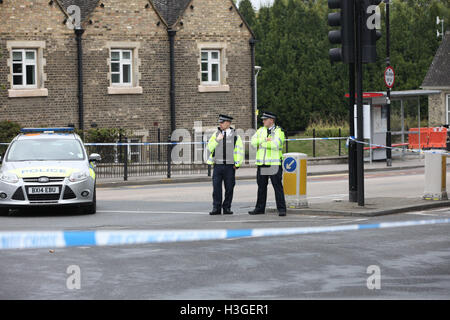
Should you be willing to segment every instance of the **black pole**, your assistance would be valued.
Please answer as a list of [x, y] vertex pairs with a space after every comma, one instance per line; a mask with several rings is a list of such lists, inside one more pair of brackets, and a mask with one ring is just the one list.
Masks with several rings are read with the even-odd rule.
[[171, 132], [173, 132], [176, 128], [176, 120], [175, 95], [175, 66], [174, 49], [175, 51], [174, 44], [174, 39], [176, 34], [176, 30], [168, 29], [170, 58], [170, 105], [171, 127]]
[[285, 144], [286, 148], [285, 152], [288, 153], [289, 152], [288, 149], [288, 145], [289, 141], [286, 140], [289, 139], [288, 133], [287, 131], [285, 135], [286, 143]]
[[[357, 166], [356, 159], [356, 143], [352, 140], [349, 141], [348, 156], [349, 182], [349, 202], [357, 202], [357, 181], [356, 170]], [[354, 117], [355, 95], [355, 63], [350, 63], [349, 66], [349, 129], [349, 133], [351, 137], [355, 137]]]
[[[125, 148], [124, 161], [124, 181], [127, 181], [128, 179], [128, 144], [126, 144]], [[125, 143], [129, 143], [128, 142], [128, 138], [126, 137], [125, 137]]]
[[[341, 156], [341, 139], [339, 139], [338, 142], [338, 155]], [[339, 130], [339, 135], [338, 133], [339, 138], [342, 136], [341, 129], [340, 127]]]
[[313, 142], [312, 140], [313, 144], [313, 157], [316, 157], [316, 150], [315, 137], [316, 139], [315, 127], [313, 130]]
[[[357, 23], [356, 41], [357, 47], [357, 82], [356, 86], [357, 96], [357, 140], [361, 142], [364, 140], [363, 119], [363, 75], [362, 52], [362, 31], [364, 20], [364, 14], [362, 10], [363, 7], [360, 1], [356, 1]], [[364, 162], [363, 143], [357, 143], [357, 184], [358, 188], [357, 192], [358, 198], [358, 206], [364, 206]]]
[[161, 144], [160, 146], [161, 140], [161, 132], [159, 126], [157, 129], [158, 148], [158, 162], [161, 162]]
[[167, 150], [167, 178], [170, 179], [171, 177], [171, 157], [172, 145], [171, 136], [169, 135], [167, 140], [169, 144], [168, 143]]
[[82, 138], [84, 140], [84, 115], [83, 92], [83, 65], [82, 42], [82, 36], [85, 30], [81, 28], [76, 28], [75, 31], [77, 46], [78, 71], [78, 113], [79, 117], [78, 122], [78, 126], [81, 132]]
[[[391, 93], [391, 88], [387, 87], [387, 103], [386, 107], [387, 109], [387, 123], [386, 144], [387, 148], [386, 153], [386, 163], [388, 167], [392, 166], [392, 157], [391, 142], [392, 144], [391, 137], [391, 99], [390, 101]], [[386, 66], [389, 67], [390, 65], [390, 0], [385, 0], [386, 4]]]

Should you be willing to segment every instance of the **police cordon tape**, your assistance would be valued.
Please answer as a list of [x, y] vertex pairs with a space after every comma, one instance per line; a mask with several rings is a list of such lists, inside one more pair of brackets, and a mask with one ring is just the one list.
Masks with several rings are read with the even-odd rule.
[[237, 229], [188, 230], [168, 230], [164, 231], [144, 230], [131, 230], [109, 231], [105, 230], [95, 231], [22, 231], [0, 232], [0, 250], [19, 249], [56, 248], [87, 246], [114, 246], [159, 243], [188, 242], [194, 241], [217, 240], [279, 236], [312, 234], [319, 233], [351, 231], [358, 230], [381, 229], [405, 227], [442, 224], [446, 224], [450, 223], [450, 218], [444, 219], [417, 220], [393, 222], [385, 222], [374, 224], [357, 224], [336, 226], [286, 228]]
[[[431, 150], [401, 148], [399, 147], [390, 147], [385, 145], [375, 144], [364, 141], [360, 141], [352, 136], [347, 137], [333, 137], [311, 138], [291, 138], [283, 140], [285, 141], [309, 141], [332, 140], [346, 140], [346, 147], [348, 147], [350, 139], [352, 141], [372, 147], [382, 148], [401, 151], [424, 154], [425, 153], [439, 154], [443, 155], [450, 156], [450, 153], [446, 152], [438, 152]], [[130, 143], [121, 142], [115, 143], [85, 143], [84, 146], [145, 146], [178, 145], [192, 145], [199, 144], [203, 145], [209, 143], [205, 141], [183, 142], [173, 142], [152, 142]], [[0, 145], [8, 145], [11, 143], [0, 143]], [[250, 143], [250, 141], [242, 141], [245, 143]]]
[[[205, 144], [209, 143], [205, 141], [183, 142], [177, 142], [152, 142], [130, 143], [123, 142], [111, 143], [84, 143], [85, 146], [147, 146], [168, 145], [182, 145]], [[283, 141], [307, 141], [330, 140], [347, 140], [349, 137], [325, 137], [321, 138], [294, 138], [286, 139]], [[8, 145], [11, 143], [0, 143], [0, 145]], [[245, 143], [250, 143], [250, 141], [242, 141]]]
[[357, 138], [351, 136], [347, 138], [346, 147], [348, 147], [349, 141], [353, 141], [360, 144], [367, 145], [371, 147], [383, 148], [392, 150], [403, 151], [414, 153], [424, 154], [427, 153], [434, 154], [438, 154], [448, 156], [450, 156], [450, 153], [441, 151], [426, 150], [420, 149], [411, 149], [396, 147], [391, 147], [384, 145], [374, 144], [364, 141], [360, 141], [355, 139]]

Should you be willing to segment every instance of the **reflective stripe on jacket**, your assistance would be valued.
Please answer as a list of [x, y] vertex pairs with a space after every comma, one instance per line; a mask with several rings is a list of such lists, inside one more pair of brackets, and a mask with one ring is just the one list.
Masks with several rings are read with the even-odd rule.
[[257, 148], [256, 159], [256, 165], [281, 165], [282, 160], [283, 148], [283, 144], [285, 139], [285, 135], [280, 127], [276, 126], [272, 131], [270, 135], [272, 141], [267, 141], [268, 135], [268, 129], [264, 127], [259, 128], [252, 138], [251, 143], [253, 147]]
[[[233, 154], [233, 160], [235, 167], [240, 167], [244, 160], [245, 153], [244, 152], [244, 148], [241, 137], [235, 134], [235, 130], [232, 128], [232, 135], [227, 138], [232, 138], [234, 143]], [[224, 138], [220, 142], [216, 140], [219, 131], [213, 134], [208, 143], [207, 146], [209, 152], [209, 156], [207, 162], [209, 164], [222, 163], [223, 159], [216, 161], [216, 154], [221, 152], [216, 152], [219, 145], [223, 146]], [[230, 159], [232, 158], [226, 155], [226, 159]], [[229, 164], [234, 164], [232, 163], [226, 163]], [[221, 151], [223, 150], [218, 150]]]

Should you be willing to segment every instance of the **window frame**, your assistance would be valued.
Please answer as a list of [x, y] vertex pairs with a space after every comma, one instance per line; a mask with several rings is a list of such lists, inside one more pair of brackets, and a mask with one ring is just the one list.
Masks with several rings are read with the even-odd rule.
[[[201, 49], [200, 54], [200, 70], [201, 76], [200, 80], [202, 85], [220, 85], [221, 83], [221, 50], [219, 49]], [[212, 67], [213, 65], [217, 65], [217, 81], [212, 80], [212, 73], [213, 75]], [[208, 74], [208, 80], [206, 81], [203, 80], [203, 74], [206, 74], [204, 73]], [[215, 59], [211, 57], [213, 53], [217, 53], [219, 57]], [[207, 68], [208, 68], [205, 72], [203, 69], [203, 64], [207, 62]], [[207, 60], [203, 60], [203, 53], [207, 53], [207, 56], [208, 54]]]
[[[11, 50], [11, 62], [12, 66], [11, 71], [12, 78], [11, 87], [13, 89], [38, 89], [38, 79], [37, 75], [38, 71], [38, 50], [31, 48], [15, 48]], [[34, 68], [33, 80], [34, 84], [27, 84], [28, 80], [27, 71], [27, 66], [33, 66]], [[18, 64], [22, 64], [22, 73], [14, 73], [14, 65]], [[22, 84], [18, 85], [14, 84], [14, 76], [22, 76]], [[14, 53], [18, 53], [16, 52], [20, 52], [22, 57], [20, 62], [14, 62]], [[33, 51], [34, 56], [34, 60], [27, 59], [26, 54]]]
[[[110, 82], [112, 87], [134, 87], [133, 80], [133, 75], [134, 77], [133, 68], [133, 49], [111, 48], [110, 53]], [[129, 82], [123, 82], [123, 75], [124, 77], [123, 66], [128, 64], [129, 68]], [[119, 52], [119, 61], [113, 61], [112, 56], [114, 52]], [[112, 65], [117, 63], [119, 64], [119, 71], [114, 71], [113, 73]], [[131, 57], [128, 59], [123, 59], [123, 52], [128, 52]], [[113, 75], [117, 75], [115, 74], [119, 74], [119, 82], [113, 82]]]

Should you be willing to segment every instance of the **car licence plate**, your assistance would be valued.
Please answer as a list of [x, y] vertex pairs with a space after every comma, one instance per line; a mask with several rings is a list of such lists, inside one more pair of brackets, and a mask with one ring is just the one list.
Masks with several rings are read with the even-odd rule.
[[29, 194], [58, 194], [59, 192], [59, 187], [29, 187], [28, 190]]

